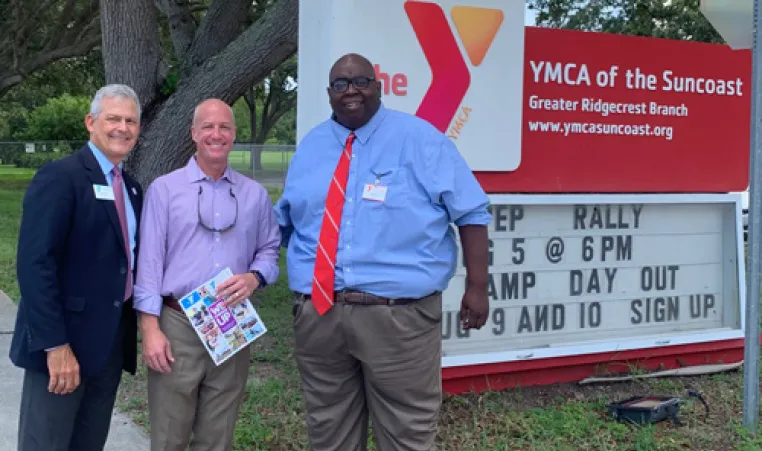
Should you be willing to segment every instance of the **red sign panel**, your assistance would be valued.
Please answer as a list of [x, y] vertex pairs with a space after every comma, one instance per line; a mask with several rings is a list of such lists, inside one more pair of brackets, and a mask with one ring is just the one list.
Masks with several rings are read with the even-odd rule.
[[725, 192], [745, 190], [748, 185], [750, 133], [751, 57], [749, 51], [734, 51], [725, 46], [692, 42], [530, 27], [526, 31], [522, 149], [520, 166], [513, 172], [475, 173], [485, 189], [492, 193], [577, 193]]

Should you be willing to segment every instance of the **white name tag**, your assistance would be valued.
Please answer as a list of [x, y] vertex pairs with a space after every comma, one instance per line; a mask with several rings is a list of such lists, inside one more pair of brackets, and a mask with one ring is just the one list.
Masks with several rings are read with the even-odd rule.
[[387, 191], [387, 187], [383, 185], [371, 184], [366, 184], [363, 193], [363, 199], [380, 202], [384, 202], [386, 195]]
[[112, 187], [105, 185], [99, 185], [93, 184], [93, 187], [96, 199], [103, 200], [114, 200], [114, 193]]

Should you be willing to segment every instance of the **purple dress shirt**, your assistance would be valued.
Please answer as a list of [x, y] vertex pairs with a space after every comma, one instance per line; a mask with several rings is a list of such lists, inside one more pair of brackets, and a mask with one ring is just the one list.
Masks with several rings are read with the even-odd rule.
[[[278, 259], [281, 236], [275, 213], [267, 192], [260, 184], [228, 168], [216, 182], [202, 172], [193, 156], [186, 166], [156, 179], [146, 191], [141, 221], [140, 238], [134, 299], [134, 309], [159, 317], [162, 306], [162, 296], [173, 296], [179, 299], [228, 266], [235, 275], [258, 269], [269, 285], [275, 282], [279, 275]], [[204, 229], [199, 220], [199, 213], [202, 223], [212, 229], [224, 229], [235, 222], [234, 226], [227, 231], [217, 232]], [[238, 210], [236, 219], [236, 201]]]

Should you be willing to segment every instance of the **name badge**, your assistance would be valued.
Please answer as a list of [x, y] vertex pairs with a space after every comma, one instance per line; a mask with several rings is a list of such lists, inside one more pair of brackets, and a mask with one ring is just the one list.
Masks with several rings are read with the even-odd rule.
[[379, 202], [384, 202], [386, 196], [387, 190], [387, 186], [374, 184], [366, 184], [363, 193], [363, 199]]
[[103, 200], [115, 200], [113, 190], [111, 186], [105, 185], [98, 185], [94, 184], [93, 186], [94, 192], [96, 199]]

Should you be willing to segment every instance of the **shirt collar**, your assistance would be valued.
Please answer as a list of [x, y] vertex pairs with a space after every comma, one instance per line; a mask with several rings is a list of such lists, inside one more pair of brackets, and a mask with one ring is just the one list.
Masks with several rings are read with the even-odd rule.
[[[108, 176], [111, 172], [115, 165], [111, 162], [108, 159], [105, 155], [97, 146], [92, 143], [92, 141], [88, 141], [88, 144], [100, 167], [104, 174], [104, 175]], [[121, 162], [118, 166], [121, 170], [123, 166]]]
[[[372, 135], [387, 115], [387, 110], [383, 104], [381, 103], [377, 112], [373, 116], [368, 123], [354, 131], [357, 140], [365, 146]], [[335, 119], [335, 115], [332, 115], [331, 125], [334, 135], [340, 142], [343, 147], [351, 131], [339, 123]]]
[[[196, 155], [190, 157], [185, 169], [188, 181], [192, 183], [207, 179], [210, 180], [212, 179], [204, 173], [197, 164]], [[235, 184], [232, 171], [228, 165], [223, 173], [221, 179], [225, 180], [232, 184]]]

